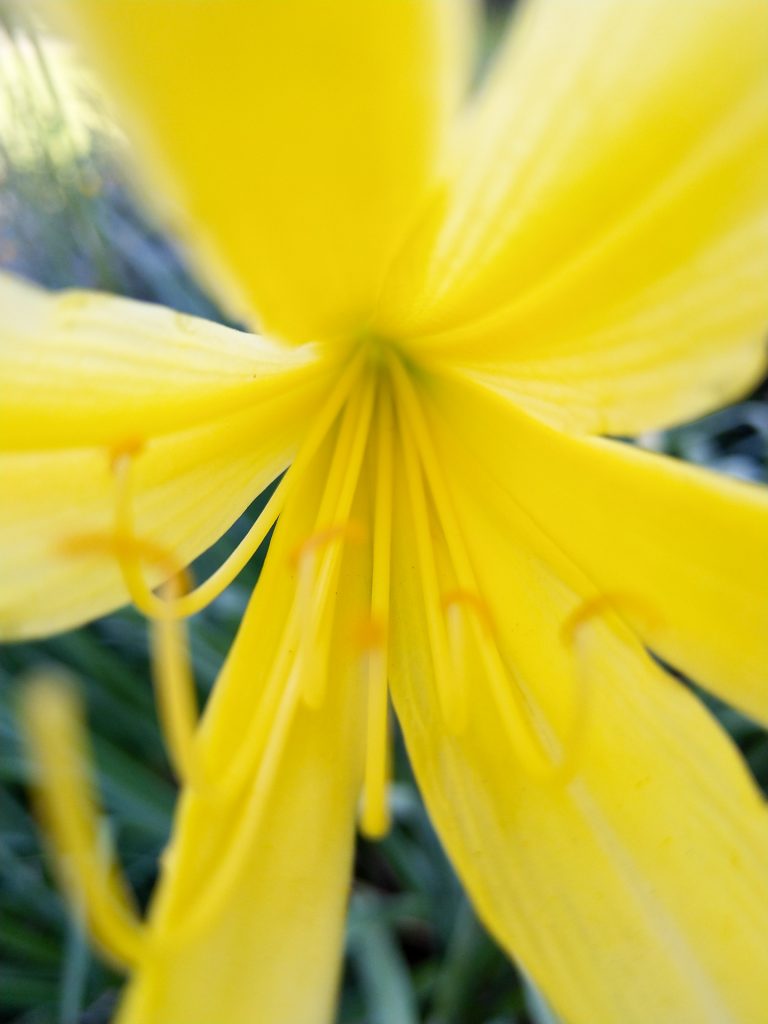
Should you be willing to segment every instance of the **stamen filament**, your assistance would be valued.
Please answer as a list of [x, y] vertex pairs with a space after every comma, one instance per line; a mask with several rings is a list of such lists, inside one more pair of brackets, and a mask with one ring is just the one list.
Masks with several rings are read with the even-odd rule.
[[[319, 706], [324, 696], [327, 672], [327, 646], [332, 626], [331, 615], [322, 615], [333, 587], [333, 563], [340, 558], [340, 547], [345, 538], [357, 536], [354, 524], [348, 520], [359, 475], [372, 412], [373, 396], [372, 383], [351, 399], [345, 411], [323, 494], [320, 513], [336, 513], [341, 521], [331, 526], [320, 527], [320, 514], [316, 519], [316, 530], [295, 552], [298, 569], [297, 588], [258, 707], [249, 722], [226, 774], [215, 790], [226, 798], [251, 776], [269, 733], [292, 656], [297, 660], [293, 670], [301, 679], [302, 697], [309, 706]], [[317, 550], [321, 545], [327, 549], [320, 571], [316, 571]], [[304, 464], [297, 461], [296, 467], [302, 469]]]
[[398, 409], [401, 409], [413, 436], [426, 479], [434, 498], [434, 502], [449, 551], [456, 568], [460, 587], [468, 593], [479, 593], [475, 576], [458, 521], [452, 497], [444, 480], [439, 460], [432, 444], [431, 437], [411, 381], [399, 362], [392, 360], [392, 374], [398, 395]]
[[[548, 724], [538, 709], [532, 705], [527, 693], [509, 671], [495, 641], [491, 635], [488, 620], [476, 614], [469, 618], [472, 636], [479, 651], [494, 698], [515, 750], [529, 772], [540, 779], [561, 778], [567, 758]], [[449, 489], [444, 480], [438, 457], [411, 381], [399, 362], [392, 360], [392, 375], [398, 395], [398, 405], [414, 439], [420, 463], [434, 499], [434, 504], [446, 544], [447, 551], [461, 591], [476, 594], [480, 591]]]
[[405, 436], [405, 426], [400, 416], [401, 446], [404, 458], [405, 472], [414, 528], [414, 543], [425, 599], [425, 610], [427, 622], [427, 633], [430, 645], [440, 708], [448, 732], [458, 735], [466, 725], [466, 699], [461, 685], [462, 681], [457, 678], [450, 654], [440, 599], [440, 587], [433, 552], [434, 545], [430, 530], [429, 513], [420, 464], [416, 455]]
[[[195, 787], [201, 784], [201, 780], [195, 742], [198, 718], [197, 703], [185, 624], [171, 615], [151, 620], [152, 669], [159, 717], [171, 763], [179, 780]], [[162, 603], [170, 608], [175, 597], [179, 576], [174, 576], [165, 587], [171, 594]]]
[[[221, 566], [205, 581], [195, 589], [174, 599], [170, 604], [155, 594], [145, 581], [140, 560], [136, 556], [137, 546], [130, 543], [117, 545], [118, 561], [125, 585], [134, 604], [147, 618], [186, 618], [203, 610], [231, 584], [257, 551], [280, 514], [297, 475], [313, 456], [326, 436], [348, 396], [359, 373], [361, 355], [351, 361], [315, 419], [294, 465], [290, 468], [245, 536]], [[132, 540], [135, 536], [133, 517], [133, 470], [138, 450], [133, 446], [113, 453], [113, 470], [116, 481], [115, 531], [118, 538]]]
[[368, 654], [368, 692], [366, 754], [364, 772], [362, 810], [360, 825], [361, 831], [370, 838], [381, 838], [390, 828], [390, 815], [387, 796], [391, 765], [388, 697], [388, 628], [390, 592], [393, 488], [393, 418], [389, 393], [382, 387], [379, 393], [377, 453], [372, 562], [371, 621], [382, 633], [378, 643], [371, 644]]
[[62, 680], [50, 675], [42, 675], [29, 682], [22, 694], [22, 720], [29, 749], [39, 772], [36, 791], [41, 816], [48, 829], [55, 864], [74, 911], [85, 915], [90, 932], [118, 964], [134, 967], [139, 961], [145, 947], [144, 928], [133, 908], [129, 887], [117, 865], [100, 840], [97, 801], [85, 767], [85, 739], [80, 705], [71, 687]]
[[229, 557], [197, 588], [170, 601], [165, 600], [153, 592], [144, 579], [141, 560], [136, 556], [137, 546], [131, 542], [135, 535], [132, 510], [133, 504], [133, 485], [134, 455], [121, 455], [112, 463], [116, 484], [116, 506], [115, 529], [119, 542], [116, 548], [119, 567], [132, 602], [147, 618], [163, 620], [189, 617], [201, 611], [220, 595], [235, 579], [257, 551], [282, 510], [286, 496], [285, 478], [280, 482], [257, 519]]
[[590, 662], [590, 641], [594, 636], [594, 625], [601, 623], [635, 638], [637, 629], [630, 622], [640, 623], [642, 629], [648, 632], [659, 629], [660, 621], [657, 611], [631, 593], [603, 592], [586, 599], [574, 609], [561, 626], [560, 635], [562, 642], [574, 652], [574, 659], [578, 682], [579, 697], [575, 704], [569, 736], [564, 745], [565, 753], [561, 760], [559, 771], [561, 777], [572, 778], [579, 752], [583, 747], [588, 729], [595, 695], [593, 683], [596, 669]]
[[[236, 800], [239, 788], [255, 777], [236, 832], [183, 929], [164, 938], [163, 947], [189, 941], [205, 929], [227, 898], [245, 864], [261, 822], [293, 719], [300, 701], [307, 700], [307, 671], [312, 669], [310, 700], [322, 701], [327, 673], [325, 661], [317, 662], [318, 651], [325, 651], [333, 617], [325, 612], [340, 557], [341, 542], [350, 531], [348, 520], [358, 482], [372, 417], [374, 394], [373, 381], [369, 379], [345, 410], [321, 503], [321, 513], [333, 512], [342, 525], [322, 528], [318, 515], [318, 530], [298, 549], [299, 579], [294, 599], [260, 703], [223, 782], [211, 795], [219, 799]], [[326, 548], [317, 567], [319, 544]]]
[[533, 721], [534, 712], [526, 700], [524, 693], [511, 675], [495, 644], [488, 643], [487, 639], [478, 646], [494, 699], [511, 742], [515, 754], [530, 776], [540, 781], [559, 779], [564, 757], [559, 744], [551, 734], [551, 730], [545, 731], [543, 722], [537, 728]]
[[[316, 545], [310, 544], [303, 557], [310, 561], [300, 566], [300, 585], [305, 625], [299, 651], [302, 679], [302, 698], [308, 706], [317, 709], [322, 705], [328, 678], [327, 661], [333, 623], [332, 608], [329, 600], [340, 566], [342, 549], [337, 537], [330, 536], [334, 543], [327, 543], [316, 569]], [[349, 402], [342, 421], [317, 519], [318, 533], [325, 533], [324, 524], [330, 516], [336, 524], [348, 525], [370, 429], [375, 394], [374, 381], [369, 376], [359, 394]]]

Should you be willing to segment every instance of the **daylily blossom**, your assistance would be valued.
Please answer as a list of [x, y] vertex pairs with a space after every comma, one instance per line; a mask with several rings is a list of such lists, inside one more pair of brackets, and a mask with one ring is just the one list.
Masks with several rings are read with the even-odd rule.
[[[667, 426], [723, 405], [764, 374], [768, 287], [768, 3], [756, 0], [535, 0], [517, 13], [486, 77], [471, 90], [474, 20], [461, 0], [151, 0], [77, 0], [83, 35], [126, 112], [131, 138], [197, 263], [255, 335], [132, 301], [82, 292], [54, 296], [8, 278], [2, 284], [3, 455], [2, 624], [6, 637], [32, 637], [71, 627], [133, 600], [155, 621], [157, 674], [171, 748], [184, 783], [171, 844], [147, 922], [139, 925], [117, 877], [98, 868], [89, 800], [63, 771], [73, 815], [52, 799], [48, 812], [98, 939], [131, 973], [120, 1024], [296, 1024], [332, 1018], [356, 816], [371, 836], [385, 831], [389, 694], [431, 817], [484, 922], [566, 1020], [575, 1024], [764, 1024], [768, 994], [768, 814], [739, 754], [694, 693], [662, 668], [664, 662], [752, 716], [768, 719], [768, 503], [766, 492], [611, 439]], [[177, 619], [210, 601], [258, 547], [277, 521], [265, 567], [199, 728], [195, 728]], [[287, 468], [264, 512], [232, 560], [196, 591], [151, 591], [213, 542]], [[62, 697], [31, 708], [31, 730], [54, 769], [66, 763], [71, 716]]]

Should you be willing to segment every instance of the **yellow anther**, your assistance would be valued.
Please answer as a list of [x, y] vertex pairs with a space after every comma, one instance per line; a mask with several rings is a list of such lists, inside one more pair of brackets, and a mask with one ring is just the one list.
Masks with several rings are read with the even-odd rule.
[[561, 639], [566, 646], [575, 646], [584, 627], [595, 620], [615, 616], [638, 624], [638, 628], [643, 632], [655, 632], [661, 624], [658, 612], [647, 603], [632, 593], [612, 592], [604, 592], [593, 596], [579, 604], [562, 625], [560, 632]]
[[354, 641], [362, 653], [372, 651], [381, 650], [387, 642], [387, 624], [370, 616], [358, 623], [354, 635]]
[[92, 934], [113, 960], [122, 965], [136, 966], [146, 945], [143, 927], [135, 912], [129, 887], [113, 858], [100, 840], [99, 808], [88, 774], [82, 709], [70, 682], [52, 674], [34, 676], [23, 689], [21, 696], [21, 720], [27, 744], [37, 770], [36, 801], [49, 838], [55, 865], [74, 912], [83, 915]]
[[462, 608], [473, 611], [490, 633], [494, 631], [494, 625], [490, 610], [484, 599], [475, 591], [460, 588], [444, 593], [442, 603], [447, 613], [452, 609], [458, 609]]
[[583, 601], [567, 616], [560, 629], [560, 638], [563, 644], [574, 651], [578, 690], [574, 696], [570, 730], [562, 746], [564, 751], [558, 770], [558, 778], [568, 778], [572, 776], [588, 725], [590, 710], [593, 698], [593, 668], [584, 649], [584, 642], [588, 635], [588, 627], [596, 623], [613, 624], [630, 631], [653, 632], [659, 628], [660, 621], [657, 611], [635, 594], [620, 592], [604, 592], [593, 596]]
[[[458, 586], [444, 598], [452, 649], [459, 651], [468, 640], [459, 607], [476, 612], [468, 618], [471, 636], [477, 650], [496, 705], [513, 750], [530, 775], [540, 781], [564, 781], [573, 770], [574, 754], [582, 728], [581, 709], [577, 704], [573, 727], [568, 742], [561, 744], [525, 684], [510, 671], [499, 649], [493, 621], [485, 602], [480, 598], [475, 574], [449, 487], [431, 437], [429, 426], [411, 380], [402, 365], [392, 360], [392, 377], [399, 399], [403, 431], [408, 433], [418, 454], [424, 484], [429, 487], [436, 516], [441, 526], [450, 563]], [[446, 714], [448, 686], [441, 687], [441, 706]], [[429, 540], [429, 533], [422, 528], [425, 543]], [[435, 668], [438, 672], [439, 659], [435, 656]], [[404, 448], [407, 457], [410, 446], [406, 444]]]
[[[152, 545], [136, 537], [133, 514], [133, 474], [135, 455], [124, 449], [111, 463], [116, 485], [115, 532], [116, 544], [115, 549], [125, 585], [134, 604], [148, 618], [186, 618], [202, 610], [220, 595], [246, 565], [263, 541], [282, 510], [285, 497], [285, 479], [278, 485], [259, 516], [246, 535], [227, 559], [210, 577], [195, 589], [167, 601], [155, 594], [145, 581], [143, 570], [144, 562], [153, 560], [140, 557], [142, 553], [152, 551]], [[167, 563], [155, 561], [154, 566], [160, 570], [161, 579], [179, 571], [178, 559], [170, 572], [166, 572]]]
[[366, 540], [366, 532], [364, 524], [357, 520], [352, 520], [347, 522], [331, 524], [316, 531], [298, 545], [291, 554], [290, 561], [295, 566], [300, 567], [315, 555], [317, 551], [339, 540], [349, 543], [360, 544]]
[[138, 437], [128, 437], [114, 444], [110, 449], [110, 465], [114, 473], [118, 469], [121, 461], [133, 459], [141, 453], [145, 446], [145, 441]]
[[148, 564], [159, 569], [168, 579], [162, 588], [163, 596], [156, 597], [158, 614], [151, 619], [152, 667], [159, 718], [172, 764], [179, 780], [197, 785], [200, 780], [194, 757], [194, 740], [198, 717], [195, 690], [185, 628], [178, 620], [175, 611], [181, 593], [189, 588], [190, 576], [187, 570], [179, 567], [169, 552], [159, 545], [130, 536], [92, 533], [73, 536], [60, 544], [58, 550], [72, 555], [103, 554], [130, 561], [135, 565]]
[[[288, 494], [306, 468], [331, 429], [360, 372], [359, 357], [345, 369], [322, 409], [318, 414], [295, 463], [278, 485], [259, 516], [246, 535], [222, 565], [205, 581], [192, 591], [180, 594], [173, 602], [164, 602], [147, 584], [142, 573], [142, 560], [135, 555], [140, 548], [117, 546], [118, 560], [125, 585], [134, 604], [147, 618], [162, 618], [171, 615], [177, 618], [186, 618], [204, 609], [224, 591], [251, 559], [265, 539], [281, 512]], [[136, 461], [143, 451], [142, 442], [129, 438], [110, 449], [110, 465], [116, 482], [115, 534], [124, 541], [135, 539], [133, 473]]]
[[333, 623], [332, 619], [333, 605], [329, 599], [340, 562], [339, 543], [361, 543], [366, 535], [364, 526], [356, 520], [329, 526], [315, 532], [294, 550], [291, 561], [298, 564], [297, 600], [302, 623], [299, 656], [302, 678], [302, 697], [307, 706], [317, 710], [324, 700], [328, 669], [329, 650]]
[[178, 563], [167, 549], [151, 541], [134, 537], [117, 536], [113, 533], [100, 532], [96, 531], [70, 535], [59, 540], [56, 545], [56, 550], [59, 554], [76, 557], [94, 554], [116, 559], [132, 560], [154, 566], [168, 577], [178, 573], [180, 569]]

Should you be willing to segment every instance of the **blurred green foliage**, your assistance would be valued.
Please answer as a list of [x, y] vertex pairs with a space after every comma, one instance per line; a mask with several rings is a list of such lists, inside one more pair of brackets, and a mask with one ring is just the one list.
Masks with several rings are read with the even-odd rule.
[[[14, 689], [28, 672], [49, 666], [68, 671], [81, 681], [109, 828], [139, 900], [145, 904], [156, 876], [157, 858], [167, 838], [176, 790], [159, 735], [150, 687], [146, 629], [138, 615], [129, 610], [44, 642], [13, 645], [0, 650], [1, 814], [0, 887], [3, 909], [0, 931], [0, 1021], [25, 1024], [106, 1024], [121, 981], [93, 955], [77, 924], [69, 918], [49, 874], [26, 796], [30, 770], [20, 747], [14, 713]], [[98, 92], [62, 45], [39, 33], [25, 9], [0, 1], [0, 265], [53, 287], [81, 284], [152, 300], [203, 316], [220, 317], [212, 302], [189, 276], [179, 252], [138, 207], [123, 173], [123, 142], [105, 114]], [[338, 1022], [347, 1024], [552, 1024], [553, 1018], [479, 924], [439, 846], [414, 785], [402, 746], [398, 741], [393, 798], [395, 827], [383, 843], [359, 843]], [[667, 434], [642, 439], [650, 446], [740, 476], [766, 480], [768, 409], [763, 390], [744, 403]], [[194, 664], [202, 701], [214, 682], [262, 564], [263, 550], [225, 594], [195, 620], [191, 633]], [[715, 709], [746, 754], [759, 780], [768, 784], [768, 740], [733, 710]], [[208, 575], [245, 532], [263, 503], [263, 497], [195, 567], [198, 578]], [[497, 20], [504, 14], [504, 3], [494, 5]]]

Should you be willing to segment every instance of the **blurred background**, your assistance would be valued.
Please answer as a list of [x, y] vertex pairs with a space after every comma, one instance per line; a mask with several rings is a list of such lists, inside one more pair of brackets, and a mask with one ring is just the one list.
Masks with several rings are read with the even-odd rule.
[[[66, 670], [82, 681], [101, 791], [122, 862], [140, 901], [145, 904], [154, 883], [158, 856], [168, 836], [176, 790], [158, 731], [149, 679], [146, 630], [140, 616], [129, 610], [45, 642], [0, 648], [0, 772], [2, 776], [0, 855], [0, 1022], [18, 1024], [105, 1024], [110, 1020], [121, 980], [95, 957], [76, 922], [70, 919], [49, 874], [27, 799], [28, 776], [14, 720], [14, 684], [32, 670], [49, 667]], [[0, 1], [0, 266], [50, 287], [87, 286], [161, 303], [194, 314], [221, 320], [221, 312], [190, 276], [179, 252], [141, 206], [124, 173], [127, 144], [110, 119], [96, 85], [63, 42], [47, 33], [30, 14], [27, 2]], [[347, 936], [339, 1024], [554, 1024], [555, 1018], [481, 928], [438, 844], [412, 780], [402, 745], [398, 743], [393, 800], [395, 825], [390, 836], [379, 844], [359, 843]], [[643, 445], [738, 476], [767, 481], [768, 391], [765, 386], [743, 402], [683, 428], [639, 439]], [[258, 557], [220, 599], [196, 619], [191, 634], [196, 677], [204, 700], [227, 651], [260, 568]], [[738, 742], [762, 786], [768, 786], [768, 738], [735, 713], [709, 702]], [[261, 505], [258, 501], [224, 539], [195, 564], [197, 578], [208, 576], [244, 534]], [[487, 48], [491, 48], [512, 5], [504, 0], [488, 5]]]

